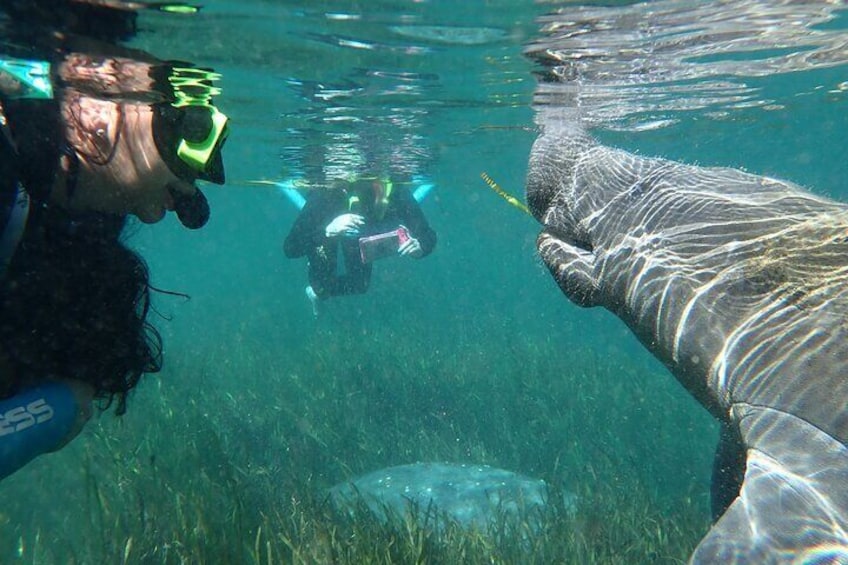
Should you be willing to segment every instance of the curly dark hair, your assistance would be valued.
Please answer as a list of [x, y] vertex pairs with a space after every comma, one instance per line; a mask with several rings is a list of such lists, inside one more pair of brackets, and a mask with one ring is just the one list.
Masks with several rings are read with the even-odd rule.
[[116, 401], [116, 414], [125, 413], [128, 393], [144, 374], [161, 370], [161, 336], [146, 320], [150, 306], [148, 269], [141, 257], [124, 245], [120, 239], [127, 217], [104, 214], [72, 215], [55, 207], [35, 205], [27, 229], [0, 289], [0, 342], [11, 366], [12, 381], [0, 384], [0, 394], [13, 394], [23, 386], [50, 378], [69, 378], [89, 383], [95, 388], [95, 398], [106, 399], [105, 409]]

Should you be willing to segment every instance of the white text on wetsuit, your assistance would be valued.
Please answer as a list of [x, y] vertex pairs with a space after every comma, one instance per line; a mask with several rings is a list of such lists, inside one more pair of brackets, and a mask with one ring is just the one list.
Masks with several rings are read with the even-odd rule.
[[11, 409], [0, 415], [0, 436], [8, 435], [12, 433], [19, 432], [33, 426], [51, 420], [54, 414], [53, 408], [46, 402], [44, 398], [40, 398], [29, 403], [25, 406], [21, 406]]

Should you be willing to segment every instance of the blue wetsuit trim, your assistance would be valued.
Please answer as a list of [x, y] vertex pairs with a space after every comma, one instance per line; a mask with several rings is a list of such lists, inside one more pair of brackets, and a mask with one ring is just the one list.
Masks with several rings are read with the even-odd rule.
[[420, 204], [427, 196], [434, 187], [434, 183], [428, 182], [424, 177], [416, 177], [412, 180], [416, 186], [413, 192], [413, 198]]
[[288, 180], [275, 182], [274, 183], [280, 190], [295, 206], [299, 211], [303, 208], [306, 202], [305, 198], [295, 187], [295, 181], [291, 179], [286, 179]]
[[[286, 179], [286, 180], [273, 182], [280, 190], [298, 210], [302, 210], [306, 202], [306, 198], [296, 189], [296, 179]], [[421, 203], [431, 191], [434, 187], [434, 183], [428, 182], [424, 177], [416, 177], [412, 180], [415, 185], [413, 196], [417, 203]]]
[[77, 418], [78, 407], [74, 394], [68, 385], [60, 382], [48, 382], [26, 390], [13, 397], [0, 401], [0, 480], [11, 474], [37, 456], [57, 449], [67, 438], [73, 429]]

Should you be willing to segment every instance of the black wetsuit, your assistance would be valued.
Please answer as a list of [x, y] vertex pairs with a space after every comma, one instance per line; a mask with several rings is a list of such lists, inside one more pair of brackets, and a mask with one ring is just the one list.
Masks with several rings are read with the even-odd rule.
[[[291, 229], [284, 243], [284, 250], [287, 257], [292, 258], [307, 257], [309, 282], [318, 297], [323, 298], [340, 295], [363, 293], [367, 290], [373, 266], [369, 263], [363, 263], [360, 256], [358, 237], [326, 237], [325, 230], [328, 224], [339, 215], [350, 212], [348, 191], [340, 189], [321, 189], [313, 192]], [[381, 220], [376, 219], [372, 210], [352, 211], [366, 218], [359, 237], [394, 230], [402, 224], [407, 228], [411, 236], [419, 240], [424, 257], [434, 249], [437, 238], [409, 190], [402, 186], [396, 186], [393, 190]], [[340, 247], [344, 265], [339, 264], [339, 251]]]
[[4, 132], [0, 131], [0, 243], [0, 264], [0, 269], [5, 270], [5, 266], [11, 261], [11, 257], [17, 246], [17, 237], [14, 241], [4, 242], [7, 238], [12, 239], [5, 235], [5, 230], [10, 220], [18, 191], [18, 173], [16, 165], [16, 153], [11, 140]]
[[0, 95], [0, 141], [0, 279], [5, 278], [6, 270], [16, 251], [26, 225], [30, 206], [29, 195], [20, 182], [21, 172], [21, 159], [6, 121], [5, 106]]

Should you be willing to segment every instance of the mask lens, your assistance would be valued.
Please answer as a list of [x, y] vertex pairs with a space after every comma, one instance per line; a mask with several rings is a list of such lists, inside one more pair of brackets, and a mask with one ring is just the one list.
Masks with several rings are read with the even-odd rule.
[[[227, 117], [213, 106], [197, 107], [187, 107], [181, 126], [181, 133], [182, 137], [177, 148], [177, 154], [182, 161], [204, 178], [204, 174], [211, 175], [213, 168], [219, 168], [220, 163], [220, 149], [228, 135]], [[222, 170], [214, 175], [214, 177], [222, 177]]]
[[223, 184], [225, 175], [221, 153], [221, 148], [228, 135], [228, 118], [212, 105], [175, 107], [169, 104], [158, 106], [154, 119], [153, 135], [160, 155], [175, 175], [187, 183], [192, 183], [199, 178], [217, 184]]
[[180, 127], [182, 138], [193, 143], [199, 143], [204, 141], [210, 134], [213, 126], [211, 114], [207, 109], [203, 107], [190, 106], [185, 108]]

